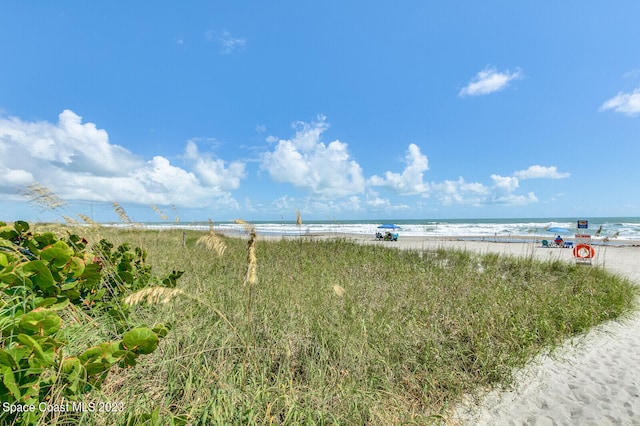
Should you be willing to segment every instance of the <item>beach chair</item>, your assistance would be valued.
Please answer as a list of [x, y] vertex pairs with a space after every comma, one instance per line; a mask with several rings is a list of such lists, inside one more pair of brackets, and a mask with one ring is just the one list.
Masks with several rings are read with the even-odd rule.
[[542, 243], [542, 247], [548, 248], [550, 247], [549, 242], [548, 240], [542, 240], [541, 243]]

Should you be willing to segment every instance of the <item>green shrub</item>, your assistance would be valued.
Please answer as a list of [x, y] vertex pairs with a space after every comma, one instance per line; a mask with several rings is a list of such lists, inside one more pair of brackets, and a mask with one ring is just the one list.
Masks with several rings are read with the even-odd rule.
[[[131, 327], [128, 320], [128, 307], [120, 303], [120, 299], [131, 292], [161, 282], [167, 286], [174, 286], [182, 271], [174, 272], [161, 280], [153, 280], [144, 250], [124, 244], [117, 247], [102, 239], [94, 251], [89, 250], [87, 240], [72, 233], [62, 240], [52, 233], [32, 233], [28, 223], [19, 221], [10, 226], [0, 221], [0, 333], [2, 337], [0, 348], [0, 422], [15, 424], [34, 424], [49, 415], [48, 411], [72, 411], [83, 405], [67, 404], [63, 401], [79, 401], [82, 395], [100, 386], [113, 366], [128, 367], [135, 365], [138, 356], [149, 354], [156, 350], [159, 341], [168, 331], [164, 325]], [[74, 318], [67, 313], [79, 311], [97, 319], [107, 314], [113, 318], [118, 330], [118, 339], [83, 348], [69, 348], [65, 339], [65, 329]]]

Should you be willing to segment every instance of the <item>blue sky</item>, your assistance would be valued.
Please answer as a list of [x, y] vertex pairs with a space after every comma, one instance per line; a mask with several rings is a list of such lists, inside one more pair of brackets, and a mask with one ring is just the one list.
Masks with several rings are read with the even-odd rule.
[[[579, 1], [550, 2], [472, 1], [436, 2], [409, 0], [393, 5], [380, 1], [344, 1], [304, 2], [285, 0], [277, 2], [253, 1], [127, 2], [44, 1], [4, 2], [0, 8], [0, 220], [49, 220], [81, 213], [100, 221], [117, 221], [110, 203], [118, 201], [135, 221], [159, 220], [152, 203], [172, 220], [176, 215], [182, 220], [294, 220], [297, 209], [305, 219], [447, 218], [640, 216], [640, 24], [640, 2], [629, 0], [613, 2]], [[57, 215], [30, 204], [19, 193], [35, 182], [44, 185], [68, 203]]]

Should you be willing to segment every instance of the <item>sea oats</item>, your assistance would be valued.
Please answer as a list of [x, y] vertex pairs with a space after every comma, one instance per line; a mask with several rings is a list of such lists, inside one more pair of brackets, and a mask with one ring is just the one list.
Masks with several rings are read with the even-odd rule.
[[160, 218], [160, 219], [165, 221], [168, 219], [165, 213], [156, 206], [152, 204], [149, 206], [157, 213]]
[[257, 259], [255, 251], [255, 245], [257, 238], [255, 228], [251, 228], [250, 237], [248, 244], [247, 271], [245, 277], [245, 284], [251, 285], [255, 285], [257, 282], [257, 275], [256, 271], [257, 267]]
[[29, 199], [31, 203], [51, 210], [55, 210], [66, 205], [66, 202], [59, 197], [49, 188], [39, 183], [35, 182], [26, 187], [26, 189], [18, 191], [19, 193]]
[[199, 238], [196, 242], [197, 245], [204, 245], [208, 250], [216, 252], [219, 257], [223, 256], [224, 253], [227, 247], [223, 240], [216, 234], [213, 227], [213, 223], [211, 219], [209, 219], [209, 233]]
[[127, 214], [123, 207], [118, 203], [117, 202], [113, 202], [112, 204], [115, 212], [117, 213], [122, 223], [130, 223], [132, 222], [130, 218]]
[[97, 225], [97, 223], [95, 222], [89, 217], [83, 214], [78, 214], [78, 218], [79, 216], [86, 224], [93, 225]]
[[144, 302], [151, 304], [165, 304], [174, 299], [177, 295], [184, 294], [182, 290], [163, 287], [146, 287], [130, 295], [123, 299], [124, 303], [131, 306], [140, 304]]

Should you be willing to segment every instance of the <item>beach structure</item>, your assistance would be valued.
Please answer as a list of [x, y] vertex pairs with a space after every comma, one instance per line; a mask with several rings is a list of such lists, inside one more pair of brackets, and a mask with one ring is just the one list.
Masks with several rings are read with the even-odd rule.
[[[588, 228], [588, 220], [578, 220], [577, 225], [577, 231], [575, 235], [575, 246], [572, 253], [577, 263], [591, 264], [592, 259], [595, 257], [595, 250], [592, 246], [592, 239], [590, 234], [586, 233]], [[597, 232], [598, 235], [601, 231], [601, 227]]]
[[376, 232], [376, 240], [393, 241], [398, 241], [398, 232], [391, 232], [402, 228], [394, 224], [388, 223], [389, 224], [384, 224], [377, 227], [378, 229], [382, 229], [384, 232]]

